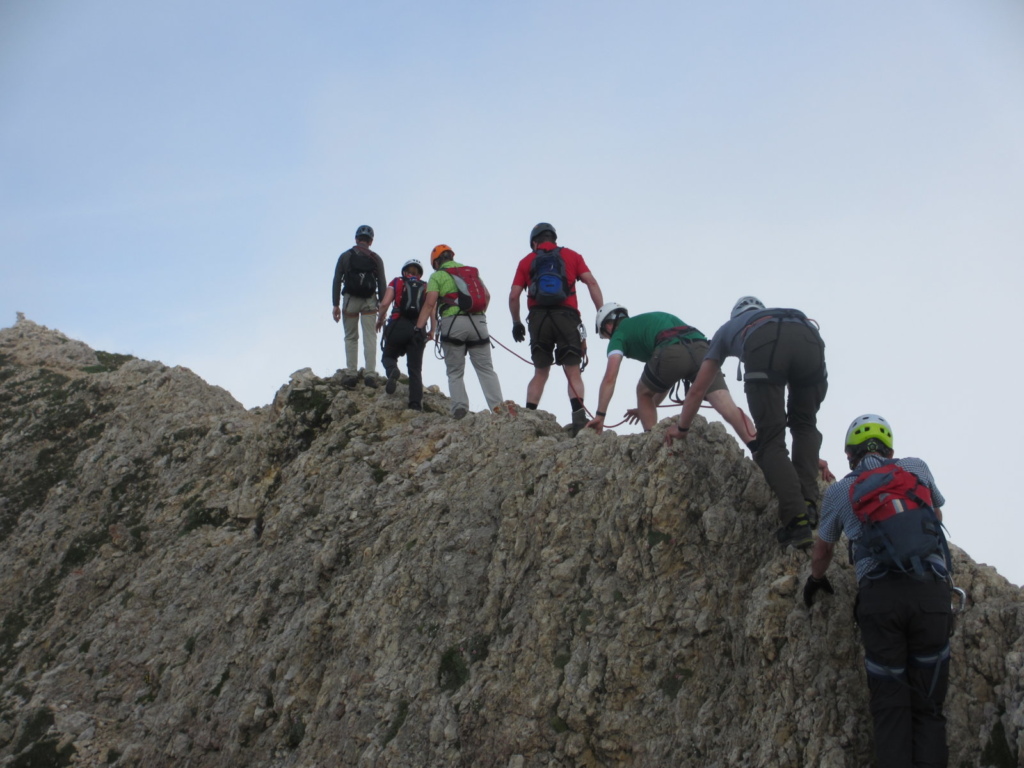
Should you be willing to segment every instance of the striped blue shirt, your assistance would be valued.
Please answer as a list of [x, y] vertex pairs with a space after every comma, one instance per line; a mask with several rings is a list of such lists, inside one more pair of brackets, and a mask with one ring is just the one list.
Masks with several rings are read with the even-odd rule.
[[[862, 530], [861, 524], [853, 510], [850, 498], [850, 488], [856, 478], [861, 472], [881, 466], [886, 459], [878, 454], [871, 453], [865, 456], [851, 473], [832, 485], [826, 490], [822, 504], [818, 533], [820, 540], [829, 543], [837, 543], [842, 533], [850, 541], [854, 541], [860, 537]], [[933, 477], [926, 463], [918, 458], [904, 458], [897, 461], [898, 465], [917, 476], [918, 480], [931, 491], [934, 507], [938, 509], [945, 505], [945, 499], [937, 488]], [[878, 566], [874, 559], [866, 557], [856, 562], [856, 575], [858, 582]]]

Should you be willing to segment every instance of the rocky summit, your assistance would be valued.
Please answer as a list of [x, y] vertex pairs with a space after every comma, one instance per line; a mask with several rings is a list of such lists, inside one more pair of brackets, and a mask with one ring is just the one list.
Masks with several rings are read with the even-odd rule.
[[[758, 469], [721, 425], [700, 420], [680, 451], [665, 449], [659, 435], [569, 434], [548, 414], [508, 408], [451, 420], [446, 396], [430, 386], [421, 413], [406, 409], [404, 380], [396, 394], [297, 371], [269, 406], [248, 410], [186, 369], [93, 349], [23, 318], [0, 332], [0, 763], [20, 768], [51, 766], [227, 767], [444, 766], [535, 768], [562, 766], [804, 766], [861, 768], [872, 764], [872, 734], [861, 648], [852, 615], [855, 581], [845, 556], [829, 572], [837, 591], [806, 610], [799, 594], [810, 567], [807, 552], [782, 551], [774, 541], [775, 503]], [[948, 700], [951, 767], [1024, 764], [1024, 600], [1019, 589], [956, 549], [956, 581], [972, 598], [956, 629]]]

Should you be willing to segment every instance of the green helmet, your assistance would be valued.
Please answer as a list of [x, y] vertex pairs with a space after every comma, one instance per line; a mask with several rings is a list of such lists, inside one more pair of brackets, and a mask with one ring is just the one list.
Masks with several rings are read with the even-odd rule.
[[885, 418], [875, 414], [866, 414], [855, 418], [847, 431], [845, 445], [849, 448], [863, 445], [871, 440], [877, 440], [888, 449], [893, 450], [893, 437], [892, 430]]

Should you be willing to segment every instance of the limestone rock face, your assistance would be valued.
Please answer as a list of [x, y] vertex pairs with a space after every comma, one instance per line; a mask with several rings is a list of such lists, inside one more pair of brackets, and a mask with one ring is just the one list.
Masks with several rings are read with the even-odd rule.
[[[429, 387], [421, 414], [405, 409], [404, 382], [395, 395], [298, 371], [268, 407], [249, 411], [187, 370], [101, 352], [23, 319], [0, 335], [0, 765], [165, 766], [261, 768], [275, 766], [493, 766], [504, 768], [571, 766], [863, 766], [872, 764], [872, 735], [860, 644], [852, 617], [855, 577], [841, 554], [829, 573], [836, 590], [808, 611], [799, 599], [809, 557], [774, 544], [775, 503], [759, 471], [720, 426], [699, 421], [681, 451], [668, 451], [654, 435], [583, 434], [574, 440], [545, 412], [479, 413], [454, 422], [443, 395]], [[957, 581], [972, 598], [956, 629], [948, 708], [952, 767], [1024, 764], [1024, 603], [1019, 589], [957, 550]]]

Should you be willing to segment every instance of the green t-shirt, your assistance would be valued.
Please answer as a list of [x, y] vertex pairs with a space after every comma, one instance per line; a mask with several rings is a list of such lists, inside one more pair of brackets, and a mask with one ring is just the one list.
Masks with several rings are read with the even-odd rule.
[[[619, 352], [630, 358], [646, 363], [650, 360], [657, 345], [656, 337], [660, 332], [687, 324], [679, 318], [669, 313], [659, 312], [649, 312], [627, 318], [619, 322], [608, 344], [608, 355]], [[679, 337], [689, 339], [707, 339], [699, 330], [695, 329]]]
[[451, 275], [444, 270], [451, 267], [460, 267], [464, 265], [453, 260], [441, 264], [441, 267], [433, 272], [428, 281], [427, 292], [437, 291], [438, 295], [438, 306], [442, 317], [456, 314], [460, 312], [459, 307], [443, 303], [442, 298], [447, 294], [457, 292], [456, 284]]

